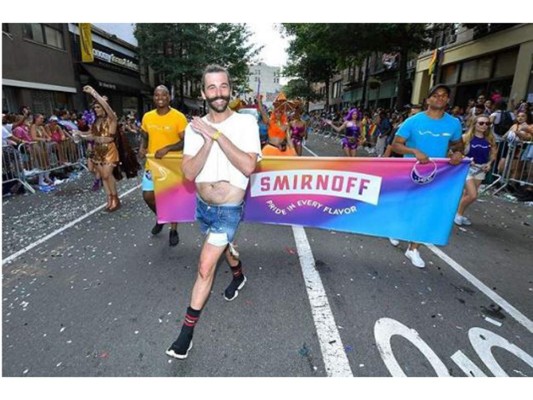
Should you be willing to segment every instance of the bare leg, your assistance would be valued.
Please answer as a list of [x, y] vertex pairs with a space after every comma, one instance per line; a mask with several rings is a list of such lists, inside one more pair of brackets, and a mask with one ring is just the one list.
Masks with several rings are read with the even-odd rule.
[[467, 207], [471, 204], [477, 199], [478, 189], [481, 181], [473, 179], [466, 180], [464, 191], [459, 205], [457, 215], [463, 216], [465, 211]]
[[155, 195], [153, 191], [143, 191], [143, 198], [145, 202], [152, 211], [155, 215], [156, 214], [156, 210]]
[[193, 287], [190, 304], [193, 309], [200, 310], [203, 308], [207, 300], [212, 287], [216, 267], [218, 260], [224, 251], [225, 247], [223, 246], [215, 246], [205, 241], [201, 252], [196, 282]]
[[420, 243], [410, 242], [409, 245], [409, 250], [418, 250], [419, 246], [420, 248]]

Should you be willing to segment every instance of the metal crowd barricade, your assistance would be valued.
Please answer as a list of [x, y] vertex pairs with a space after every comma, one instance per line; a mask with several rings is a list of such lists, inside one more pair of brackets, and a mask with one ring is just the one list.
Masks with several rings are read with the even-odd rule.
[[[492, 194], [494, 195], [508, 188], [511, 182], [523, 186], [533, 186], [533, 176], [532, 172], [533, 158], [533, 143], [532, 141], [509, 144], [508, 142], [503, 141], [498, 144], [498, 156], [493, 166], [492, 173], [497, 179], [483, 189], [482, 193], [486, 192], [494, 188], [496, 188]], [[503, 163], [503, 168], [499, 172], [499, 167], [500, 161], [504, 154], [507, 149], [507, 153]]]
[[513, 155], [517, 155], [516, 159], [512, 158], [513, 162], [509, 168], [508, 182], [513, 182], [518, 184], [521, 186], [533, 186], [532, 166], [533, 154], [533, 141], [526, 142], [522, 142], [523, 145], [513, 148]]
[[76, 143], [70, 136], [67, 140], [60, 142], [32, 142], [22, 143], [16, 148], [8, 146], [3, 146], [2, 171], [2, 182], [4, 183], [15, 180], [21, 182], [30, 192], [35, 193], [33, 187], [28, 183], [28, 179], [43, 173], [68, 167], [78, 166], [87, 169], [86, 163], [87, 145], [85, 142]]
[[14, 181], [18, 181], [34, 194], [34, 190], [26, 181], [24, 173], [23, 162], [20, 152], [14, 147], [10, 145], [6, 145], [2, 147], [2, 183], [6, 183]]

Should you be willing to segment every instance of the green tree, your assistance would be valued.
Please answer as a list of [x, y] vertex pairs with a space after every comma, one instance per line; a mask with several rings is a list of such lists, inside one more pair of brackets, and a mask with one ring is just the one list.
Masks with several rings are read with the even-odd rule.
[[284, 92], [288, 98], [299, 98], [306, 99], [307, 102], [321, 100], [323, 96], [314, 92], [307, 82], [300, 78], [289, 80], [287, 84], [283, 88]]
[[[328, 75], [329, 80], [336, 71], [350, 64], [361, 64], [373, 52], [391, 53], [397, 51], [400, 55], [397, 107], [401, 107], [409, 101], [406, 97], [407, 62], [410, 56], [416, 56], [421, 50], [428, 49], [433, 32], [426, 24], [379, 24], [375, 23], [351, 24], [344, 23], [338, 24], [314, 24], [283, 24], [285, 31], [293, 36], [289, 46], [289, 56], [291, 72], [301, 73], [297, 76], [307, 79], [298, 69], [305, 71], [309, 64], [308, 58], [320, 57], [328, 61], [320, 67], [327, 73], [319, 74], [322, 82], [328, 82], [323, 78]], [[315, 75], [312, 79], [318, 79]]]
[[233, 80], [234, 89], [242, 88], [246, 86], [248, 81], [248, 66], [254, 59], [262, 48], [249, 43], [249, 39], [252, 34], [248, 29], [247, 24], [238, 24], [223, 23], [212, 26], [207, 46], [206, 57], [208, 63], [217, 63], [228, 68]]
[[[179, 102], [183, 103], [185, 87], [188, 83], [192, 83], [192, 87], [198, 89], [203, 66], [212, 63], [217, 63], [227, 68], [236, 84], [244, 82], [248, 74], [248, 65], [261, 49], [246, 43], [251, 34], [245, 24], [231, 24], [175, 23], [173, 24], [137, 24], [134, 33], [139, 45], [139, 53], [142, 61], [151, 67], [158, 76], [159, 81], [169, 86], [176, 85], [178, 89]], [[199, 89], [192, 95], [199, 95]]]
[[[398, 73], [399, 73], [397, 91], [396, 108], [400, 109], [411, 100], [407, 96], [408, 93], [407, 88], [409, 84], [407, 80], [407, 65], [410, 57], [416, 57], [421, 51], [429, 48], [433, 34], [432, 30], [428, 28], [427, 24], [404, 23], [398, 24], [364, 24], [363, 31], [368, 35], [367, 42], [370, 46], [375, 46], [374, 49], [383, 53], [391, 53], [398, 52], [400, 56], [399, 62]], [[368, 46], [365, 50], [369, 50]]]
[[[306, 82], [308, 88], [308, 92], [311, 93], [311, 83], [324, 83], [326, 88], [326, 93], [328, 93], [331, 79], [337, 71], [338, 60], [336, 52], [332, 47], [328, 46], [330, 33], [328, 24], [321, 24], [313, 23], [309, 24], [293, 23], [283, 23], [282, 28], [286, 34], [292, 36], [289, 44], [288, 53], [289, 59], [288, 64], [283, 71], [283, 76], [295, 76], [300, 78]], [[311, 96], [306, 97], [307, 102], [312, 101]], [[328, 104], [328, 97], [326, 94], [326, 108]]]

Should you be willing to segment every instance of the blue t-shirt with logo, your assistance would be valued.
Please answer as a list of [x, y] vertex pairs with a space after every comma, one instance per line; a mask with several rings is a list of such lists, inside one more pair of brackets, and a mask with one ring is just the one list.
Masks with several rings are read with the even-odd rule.
[[[405, 146], [417, 149], [425, 154], [429, 157], [437, 157], [442, 158], [447, 157], [447, 154], [450, 142], [455, 142], [461, 140], [462, 130], [459, 120], [446, 112], [440, 119], [434, 119], [427, 116], [425, 112], [420, 112], [405, 120], [400, 127], [396, 135], [406, 139]], [[416, 157], [411, 154], [405, 154], [404, 157]]]

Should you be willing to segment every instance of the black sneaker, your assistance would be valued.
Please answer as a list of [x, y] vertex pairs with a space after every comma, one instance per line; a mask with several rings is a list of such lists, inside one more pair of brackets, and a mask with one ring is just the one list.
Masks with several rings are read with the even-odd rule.
[[156, 235], [160, 233], [162, 231], [164, 224], [162, 224], [156, 223], [152, 229], [151, 231], [152, 235]]
[[243, 288], [245, 284], [247, 279], [244, 275], [242, 275], [242, 279], [233, 278], [232, 282], [229, 285], [225, 290], [224, 292], [224, 296], [225, 300], [230, 301], [234, 300], [238, 295], [239, 290]]
[[[181, 335], [181, 334], [172, 345], [166, 350], [166, 354], [171, 357], [178, 359], [187, 359], [189, 351], [193, 348], [192, 336], [186, 337], [182, 340], [183, 343], [179, 344]], [[182, 350], [185, 349], [187, 350]]]
[[175, 230], [171, 229], [169, 233], [169, 246], [174, 247], [172, 246], [176, 246], [179, 242], [179, 236], [177, 230]]

